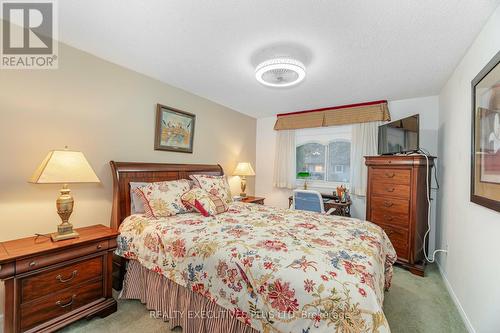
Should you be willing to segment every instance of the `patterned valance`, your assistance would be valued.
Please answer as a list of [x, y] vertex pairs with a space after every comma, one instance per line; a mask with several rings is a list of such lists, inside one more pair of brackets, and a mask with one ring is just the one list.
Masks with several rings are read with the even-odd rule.
[[319, 109], [280, 114], [277, 115], [277, 119], [274, 128], [276, 130], [285, 130], [306, 128], [321, 127], [378, 121], [390, 121], [390, 116], [386, 100], [377, 101], [339, 106]]

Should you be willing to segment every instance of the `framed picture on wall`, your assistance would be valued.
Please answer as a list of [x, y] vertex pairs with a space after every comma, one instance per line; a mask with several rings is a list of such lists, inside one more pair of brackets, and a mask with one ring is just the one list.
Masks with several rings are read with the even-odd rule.
[[472, 139], [471, 174], [471, 201], [494, 210], [500, 211], [500, 64], [500, 51], [494, 57], [472, 81]]
[[193, 153], [193, 147], [195, 124], [195, 115], [190, 113], [166, 106], [159, 104], [158, 103], [156, 113], [155, 147], [155, 150], [174, 151], [176, 152]]

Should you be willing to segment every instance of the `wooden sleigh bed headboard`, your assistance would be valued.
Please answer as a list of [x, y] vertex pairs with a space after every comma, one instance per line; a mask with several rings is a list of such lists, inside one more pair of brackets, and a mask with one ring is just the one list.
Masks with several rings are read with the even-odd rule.
[[[113, 199], [112, 204], [111, 227], [116, 231], [125, 218], [131, 214], [130, 182], [151, 182], [166, 181], [182, 179], [188, 179], [191, 174], [224, 175], [223, 168], [219, 165], [187, 164], [172, 164], [152, 163], [130, 162], [120, 162], [110, 161], [110, 164], [113, 176]], [[123, 281], [126, 270], [126, 259], [113, 254], [113, 288], [116, 290], [121, 290], [123, 286]]]
[[196, 174], [219, 175], [224, 175], [223, 168], [219, 165], [187, 164], [173, 164], [151, 163], [129, 162], [120, 162], [110, 161], [111, 168], [113, 176], [113, 199], [112, 203], [111, 228], [117, 230], [124, 219], [131, 214], [130, 187], [130, 182], [151, 182], [166, 181], [182, 179], [189, 179], [189, 175]]

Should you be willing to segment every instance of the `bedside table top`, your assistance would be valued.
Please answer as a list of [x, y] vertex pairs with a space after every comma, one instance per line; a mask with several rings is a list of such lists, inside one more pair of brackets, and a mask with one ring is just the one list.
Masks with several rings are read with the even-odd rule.
[[250, 202], [259, 201], [266, 200], [264, 199], [266, 198], [262, 197], [247, 196], [243, 198], [242, 197], [241, 202]]
[[14, 240], [2, 242], [0, 244], [0, 264], [31, 256], [50, 252], [81, 245], [90, 242], [117, 237], [118, 233], [110, 228], [103, 225], [95, 225], [76, 229], [80, 237], [57, 242], [52, 242], [49, 235], [49, 237], [39, 236], [35, 236]]

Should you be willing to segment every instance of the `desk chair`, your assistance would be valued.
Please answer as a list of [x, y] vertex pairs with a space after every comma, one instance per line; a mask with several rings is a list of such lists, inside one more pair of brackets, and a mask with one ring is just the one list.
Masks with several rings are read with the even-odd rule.
[[328, 215], [332, 214], [335, 210], [335, 208], [331, 208], [328, 212], [325, 212], [323, 199], [320, 193], [316, 191], [310, 190], [302, 190], [296, 189], [293, 193], [292, 209], [299, 210], [311, 211], [319, 213]]

